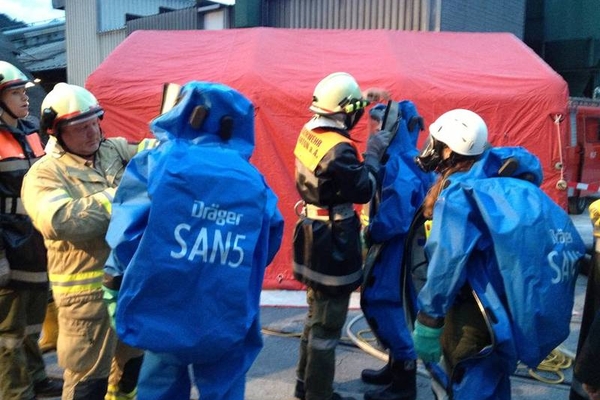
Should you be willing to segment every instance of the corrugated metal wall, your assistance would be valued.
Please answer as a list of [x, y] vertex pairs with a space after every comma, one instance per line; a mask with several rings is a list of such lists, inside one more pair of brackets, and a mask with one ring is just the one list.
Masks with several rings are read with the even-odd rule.
[[[519, 38], [523, 37], [525, 5], [526, 0], [505, 0], [501, 2], [473, 0], [394, 0], [263, 0], [260, 12], [263, 26], [287, 28], [362, 29], [381, 29], [435, 31], [479, 31], [483, 32], [506, 31], [514, 33]], [[134, 29], [203, 29], [207, 22], [209, 30], [231, 27], [229, 15], [218, 11], [208, 20], [194, 12], [196, 0], [65, 0], [67, 35], [68, 79], [70, 83], [83, 85], [88, 76], [123, 39]], [[125, 13], [151, 16], [126, 22]], [[164, 7], [180, 10], [157, 15]]]
[[102, 32], [111, 30], [124, 28], [126, 24], [125, 14], [128, 13], [141, 16], [146, 16], [158, 14], [161, 7], [175, 10], [192, 7], [196, 4], [195, 0], [102, 0], [98, 0], [99, 13], [100, 19], [98, 30]]
[[440, 29], [443, 31], [466, 32], [510, 32], [522, 40], [524, 36], [525, 13], [526, 7], [526, 0], [505, 0], [501, 1], [463, 0], [444, 0], [441, 4], [441, 25]]
[[98, 45], [97, 30], [98, 15], [96, 5], [96, 0], [66, 0], [65, 4], [66, 36], [67, 70], [67, 81], [72, 84], [83, 85], [87, 77], [96, 67], [102, 61], [100, 45]]
[[[160, 7], [179, 9], [187, 7], [187, 13], [183, 12], [173, 16], [167, 13], [161, 15], [168, 16], [164, 21], [174, 21], [178, 23], [183, 23], [183, 19], [189, 20], [197, 15], [194, 8], [189, 7], [196, 4], [195, 0], [65, 0], [67, 69], [67, 81], [73, 84], [84, 85], [87, 78], [112, 50], [126, 38], [127, 34], [125, 13], [130, 13], [138, 15], [150, 15], [157, 14]], [[196, 25], [189, 29], [196, 29]]]
[[439, 25], [439, 4], [442, 0], [265, 0], [263, 4], [265, 25], [273, 27], [292, 28], [358, 29], [383, 29], [428, 31], [437, 29]]
[[192, 7], [163, 14], [155, 15], [128, 21], [126, 29], [127, 31], [127, 35], [136, 30], [142, 30], [146, 29], [157, 30], [190, 30], [199, 29], [201, 26], [201, 19], [195, 7]]

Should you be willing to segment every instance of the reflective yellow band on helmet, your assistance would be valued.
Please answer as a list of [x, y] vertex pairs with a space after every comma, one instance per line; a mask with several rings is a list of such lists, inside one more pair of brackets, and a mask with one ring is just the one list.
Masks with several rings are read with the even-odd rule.
[[102, 271], [94, 271], [75, 274], [49, 274], [49, 278], [52, 284], [52, 290], [57, 293], [74, 293], [88, 291], [97, 289], [101, 289], [104, 272]]
[[351, 140], [335, 132], [314, 133], [314, 132], [304, 128], [299, 135], [294, 151], [295, 157], [312, 172], [314, 172], [320, 161], [331, 148], [340, 143], [344, 142], [352, 144]]
[[367, 100], [356, 100], [344, 106], [344, 111], [349, 114], [353, 112], [364, 108], [371, 103]]

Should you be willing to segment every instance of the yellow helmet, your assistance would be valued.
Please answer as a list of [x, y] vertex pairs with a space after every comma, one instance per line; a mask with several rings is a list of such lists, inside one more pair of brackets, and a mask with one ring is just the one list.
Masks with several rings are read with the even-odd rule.
[[329, 75], [320, 81], [315, 88], [313, 94], [313, 98], [311, 106], [309, 107], [312, 112], [322, 115], [328, 115], [341, 113], [350, 114], [367, 106], [369, 102], [363, 98], [359, 85], [352, 75], [344, 72], [337, 72]]
[[42, 103], [41, 110], [41, 119], [40, 123], [42, 132], [52, 135], [56, 135], [61, 127], [68, 123], [78, 123], [83, 122], [95, 117], [102, 118], [104, 111], [100, 106], [94, 95], [86, 89], [82, 87], [61, 82], [55, 85], [55, 87], [47, 94]]
[[10, 88], [25, 86], [26, 87], [33, 86], [33, 84], [25, 74], [13, 65], [5, 61], [0, 61], [0, 91]]

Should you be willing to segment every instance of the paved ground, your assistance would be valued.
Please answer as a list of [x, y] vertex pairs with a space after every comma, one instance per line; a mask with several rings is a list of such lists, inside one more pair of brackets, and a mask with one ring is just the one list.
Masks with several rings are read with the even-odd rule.
[[[283, 400], [294, 399], [293, 394], [299, 337], [306, 311], [303, 301], [304, 297], [303, 292], [264, 292], [261, 311], [262, 323], [264, 330], [264, 348], [247, 376], [246, 400]], [[361, 399], [365, 391], [376, 387], [362, 383], [360, 373], [363, 368], [378, 368], [384, 364], [371, 350], [375, 344], [369, 341], [369, 332], [358, 306], [358, 300], [355, 296], [351, 304], [346, 332], [342, 344], [338, 346], [335, 389], [343, 395]], [[546, 384], [531, 378], [526, 368], [519, 368], [512, 378], [512, 399], [517, 400], [567, 400], [572, 373], [572, 368], [564, 369], [564, 382], [556, 384]], [[577, 282], [575, 303], [571, 325], [571, 335], [560, 347], [566, 355], [573, 355], [576, 349], [587, 278], [581, 274]], [[581, 216], [574, 216], [573, 220], [589, 248], [592, 243], [591, 227], [588, 217], [585, 213]], [[421, 368], [417, 379], [419, 400], [434, 399], [429, 386], [429, 379]], [[56, 364], [55, 353], [46, 354], [47, 368], [50, 375], [60, 377], [62, 371]], [[362, 348], [357, 346], [352, 337], [363, 338]], [[192, 391], [191, 398], [198, 399], [197, 391]], [[547, 378], [554, 378], [553, 374], [547, 374]]]

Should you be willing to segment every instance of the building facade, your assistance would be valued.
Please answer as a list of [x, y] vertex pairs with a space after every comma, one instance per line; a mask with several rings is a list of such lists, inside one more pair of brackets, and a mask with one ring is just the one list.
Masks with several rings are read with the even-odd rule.
[[70, 83], [83, 85], [87, 77], [126, 36], [138, 29], [221, 29], [261, 26], [289, 28], [360, 29], [386, 29], [432, 31], [510, 32], [522, 39], [524, 30], [525, 0], [506, 0], [502, 2], [473, 0], [264, 0], [238, 0], [234, 3], [215, 1], [173, 0], [53, 0], [54, 8], [65, 9], [66, 21], [67, 78]]

